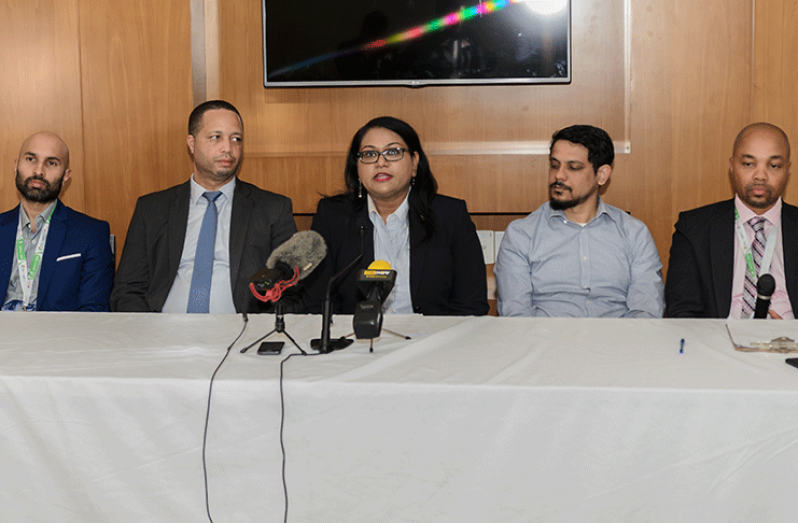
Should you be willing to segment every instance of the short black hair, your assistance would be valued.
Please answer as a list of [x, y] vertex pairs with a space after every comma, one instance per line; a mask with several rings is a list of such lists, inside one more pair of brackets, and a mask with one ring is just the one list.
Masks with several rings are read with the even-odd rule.
[[229, 102], [222, 100], [211, 100], [202, 103], [195, 107], [190, 116], [188, 122], [188, 133], [195, 137], [201, 128], [204, 114], [209, 111], [212, 110], [224, 109], [235, 113], [238, 117], [243, 127], [243, 120], [238, 110]]
[[592, 164], [594, 171], [597, 174], [598, 169], [604, 165], [613, 166], [615, 154], [614, 145], [611, 138], [607, 132], [602, 129], [588, 125], [574, 125], [557, 131], [553, 134], [550, 146], [550, 155], [556, 142], [562, 140], [575, 144], [584, 146], [588, 151], [588, 161]]

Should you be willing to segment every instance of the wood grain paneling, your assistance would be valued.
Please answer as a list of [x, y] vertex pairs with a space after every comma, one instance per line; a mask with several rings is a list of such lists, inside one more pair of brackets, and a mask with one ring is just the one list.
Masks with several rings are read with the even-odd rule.
[[[430, 164], [438, 182], [441, 193], [467, 200], [470, 212], [529, 212], [544, 202], [546, 197], [547, 157], [525, 155], [464, 157], [448, 156], [429, 156]], [[272, 191], [292, 197], [295, 213], [314, 213], [320, 196], [335, 194], [344, 190], [344, 175], [345, 157], [341, 155], [321, 156], [264, 156], [248, 153], [240, 174], [241, 178]]]
[[[354, 131], [369, 118], [386, 112], [407, 120], [417, 128], [424, 143], [444, 144], [547, 141], [554, 129], [574, 123], [590, 123], [607, 129], [617, 142], [631, 140], [631, 154], [619, 155], [605, 200], [628, 211], [648, 223], [666, 265], [673, 223], [680, 211], [729, 196], [730, 191], [724, 170], [733, 136], [750, 119], [751, 95], [752, 0], [716, 0], [699, 3], [687, 1], [631, 0], [631, 101], [627, 106], [623, 49], [624, 37], [623, 1], [604, 3], [577, 0], [573, 1], [574, 83], [567, 86], [482, 86], [474, 87], [315, 89], [262, 89], [262, 69], [251, 65], [261, 59], [260, 1], [220, 3], [221, 93], [248, 112], [248, 151], [267, 156], [291, 156], [291, 176], [303, 180], [289, 193], [296, 201], [297, 212], [312, 212], [312, 199], [303, 192], [329, 192], [332, 179], [314, 174], [318, 155], [341, 155]], [[467, 199], [472, 213], [530, 212], [546, 200], [545, 156], [484, 154], [436, 154], [435, 145], [428, 152], [442, 192]]]
[[220, 61], [221, 93], [245, 113], [248, 127], [248, 150], [255, 153], [285, 155], [338, 154], [345, 151], [354, 132], [372, 117], [388, 114], [407, 120], [428, 142], [463, 143], [548, 141], [554, 129], [574, 123], [575, 118], [604, 127], [619, 141], [625, 140], [626, 101], [624, 97], [623, 0], [600, 2], [574, 0], [573, 42], [574, 58], [573, 82], [569, 85], [507, 86], [454, 86], [411, 89], [400, 87], [285, 89], [267, 89], [263, 87], [261, 5], [260, 0], [244, 0], [237, 2], [220, 2]]
[[[619, 155], [605, 200], [646, 221], [665, 261], [677, 212], [731, 196], [726, 167], [735, 133], [750, 121], [766, 120], [781, 125], [795, 141], [798, 136], [798, 44], [790, 31], [798, 20], [798, 4], [793, 0], [674, 0], [631, 0], [631, 85], [626, 85], [623, 50], [623, 21], [605, 13], [623, 13], [623, 1], [574, 0], [574, 83], [562, 86], [499, 86], [423, 88], [265, 89], [262, 85], [260, 0], [205, 1], [213, 25], [204, 32], [214, 57], [207, 75], [210, 91], [228, 99], [241, 108], [245, 123], [247, 157], [241, 178], [292, 197], [298, 213], [312, 213], [319, 196], [341, 189], [343, 156], [353, 132], [371, 117], [389, 113], [408, 120], [421, 134], [443, 193], [465, 198], [478, 219], [492, 226], [505, 223], [508, 213], [526, 214], [546, 200], [545, 155], [499, 153], [496, 144], [546, 143], [554, 129], [577, 122], [603, 126], [619, 142], [630, 141], [632, 153]], [[17, 202], [10, 166], [24, 137], [44, 127], [63, 135], [72, 152], [73, 182], [65, 194], [69, 205], [111, 222], [113, 233], [123, 237], [137, 197], [185, 180], [191, 168], [185, 145], [185, 122], [192, 106], [190, 23], [189, 1], [171, 0], [111, 4], [97, 0], [9, 0], [0, 4], [0, 86], [3, 96], [1, 155], [6, 174], [0, 178], [0, 202], [5, 209]], [[469, 155], [463, 150], [479, 143], [480, 154]], [[797, 194], [791, 179], [787, 199]]]
[[80, 64], [78, 38], [78, 0], [13, 0], [0, 2], [0, 91], [2, 95], [0, 118], [0, 210], [6, 210], [18, 204], [18, 194], [14, 184], [13, 163], [25, 138], [39, 130], [50, 130], [60, 135], [69, 146], [72, 172], [72, 180], [61, 195], [67, 204], [78, 209], [84, 209], [84, 181], [83, 135], [81, 110]]
[[[770, 122], [782, 128], [791, 140], [793, 159], [798, 142], [798, 42], [794, 35], [794, 29], [798, 23], [798, 2], [792, 0], [776, 1], [756, 1], [754, 15], [756, 40], [754, 44], [753, 83], [754, 95], [751, 121], [765, 121]], [[794, 204], [798, 203], [798, 176], [793, 175], [788, 183], [785, 199]], [[792, 171], [796, 170], [794, 161]]]
[[96, 215], [108, 220], [121, 248], [138, 196], [185, 181], [191, 172], [186, 142], [188, 116], [193, 107], [192, 92], [189, 2], [180, 0], [110, 3], [103, 0], [81, 0], [80, 22], [86, 164], [86, 206]]
[[632, 0], [632, 150], [627, 167], [617, 172], [611, 189], [612, 199], [648, 225], [658, 246], [663, 264], [667, 266], [672, 231], [678, 212], [730, 197], [732, 193], [728, 181], [727, 166], [734, 135], [749, 121], [751, 93], [751, 28], [752, 0], [713, 0], [697, 3], [689, 1]]

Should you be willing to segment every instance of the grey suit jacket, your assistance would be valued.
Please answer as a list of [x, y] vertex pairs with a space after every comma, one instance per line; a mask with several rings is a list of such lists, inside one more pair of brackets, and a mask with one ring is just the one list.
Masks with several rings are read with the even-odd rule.
[[[130, 224], [110, 301], [111, 310], [123, 312], [161, 312], [177, 273], [182, 253], [188, 218], [190, 195], [190, 181], [180, 185], [139, 198]], [[290, 198], [262, 190], [251, 184], [237, 180], [233, 198], [230, 235], [230, 265], [233, 299], [237, 312], [267, 312], [271, 308], [253, 297], [249, 289], [249, 279], [256, 272], [264, 267], [271, 252], [296, 232]]]

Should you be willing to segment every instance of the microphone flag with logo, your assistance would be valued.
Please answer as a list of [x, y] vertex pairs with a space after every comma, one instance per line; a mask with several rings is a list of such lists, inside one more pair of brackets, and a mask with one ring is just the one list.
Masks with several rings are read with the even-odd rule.
[[386, 260], [376, 260], [370, 264], [367, 269], [361, 270], [357, 278], [357, 282], [360, 289], [366, 296], [365, 300], [360, 302], [356, 307], [353, 318], [353, 328], [358, 339], [373, 339], [380, 336], [383, 318], [382, 306], [395, 284], [397, 273]]

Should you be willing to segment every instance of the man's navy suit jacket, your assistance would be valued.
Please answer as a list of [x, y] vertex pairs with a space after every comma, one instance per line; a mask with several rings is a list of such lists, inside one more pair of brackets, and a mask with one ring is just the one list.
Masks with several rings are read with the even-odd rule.
[[[41, 265], [37, 295], [37, 311], [109, 311], [109, 300], [114, 278], [114, 259], [110, 246], [110, 231], [109, 224], [68, 208], [59, 199], [52, 216]], [[17, 270], [15, 248], [20, 206], [0, 215], [0, 283], [3, 287], [4, 298], [12, 272]]]

